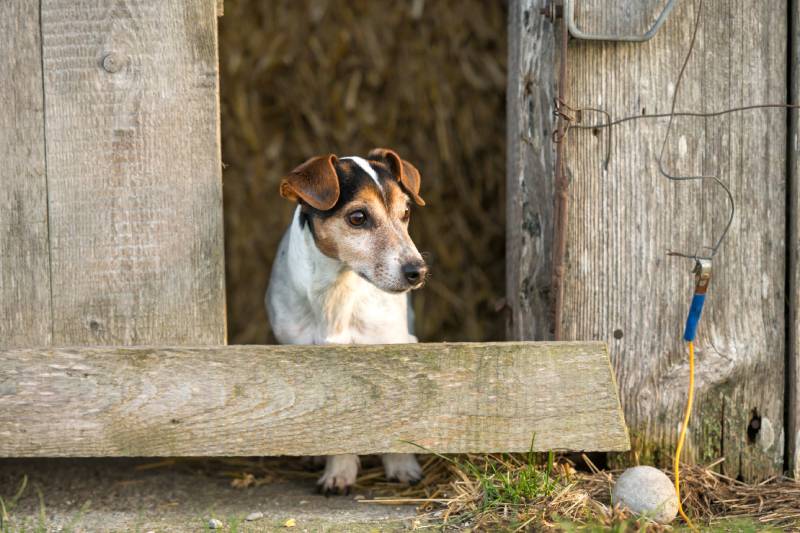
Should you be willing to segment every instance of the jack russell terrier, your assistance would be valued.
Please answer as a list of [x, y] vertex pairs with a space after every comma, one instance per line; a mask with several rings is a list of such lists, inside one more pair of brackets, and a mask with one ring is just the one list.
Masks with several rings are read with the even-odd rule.
[[[280, 195], [298, 203], [290, 226], [282, 238], [273, 267], [265, 301], [272, 330], [280, 344], [381, 344], [418, 342], [409, 328], [412, 317], [406, 293], [424, 285], [428, 268], [408, 233], [411, 202], [423, 207], [425, 203], [420, 196], [420, 174], [415, 167], [389, 149], [374, 149], [364, 158], [329, 155], [311, 158], [283, 178], [280, 184]], [[332, 492], [347, 493], [356, 479], [360, 462], [356, 454], [327, 456], [324, 473], [317, 483], [325, 494]], [[387, 478], [413, 483], [421, 479], [421, 468], [413, 454], [383, 454], [382, 460]]]

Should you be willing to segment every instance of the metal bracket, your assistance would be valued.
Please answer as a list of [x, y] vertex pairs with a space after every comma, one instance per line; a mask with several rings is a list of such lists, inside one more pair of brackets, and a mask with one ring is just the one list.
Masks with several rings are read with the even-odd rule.
[[695, 294], [704, 294], [708, 287], [711, 276], [712, 264], [710, 259], [698, 258], [692, 272], [695, 274]]
[[663, 9], [653, 24], [644, 34], [636, 35], [625, 35], [603, 34], [587, 33], [577, 27], [574, 14], [575, 4], [576, 0], [547, 0], [544, 7], [539, 11], [545, 16], [553, 20], [561, 16], [563, 16], [570, 35], [574, 38], [584, 40], [614, 41], [633, 42], [644, 42], [653, 38], [665, 21], [677, 2], [677, 0], [668, 0]]

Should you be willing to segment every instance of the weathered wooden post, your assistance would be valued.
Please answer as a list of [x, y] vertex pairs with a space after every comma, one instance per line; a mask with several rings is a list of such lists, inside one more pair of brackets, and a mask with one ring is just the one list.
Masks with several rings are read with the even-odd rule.
[[552, 272], [553, 208], [555, 151], [552, 139], [554, 126], [553, 105], [556, 63], [555, 26], [539, 12], [543, 4], [536, 0], [521, 0], [509, 2], [508, 29], [509, 50], [507, 98], [507, 224], [506, 266], [507, 302], [510, 312], [508, 327], [509, 339], [543, 340], [552, 338], [551, 292]]
[[2, 189], [0, 216], [2, 256], [0, 291], [0, 346], [97, 345], [165, 343], [182, 344], [225, 344], [221, 177], [218, 104], [216, 1], [106, 2], [94, 8], [67, 0], [45, 0], [39, 4], [21, 0], [3, 2], [0, 24], [4, 25], [0, 54], [9, 68], [0, 77], [0, 97], [3, 107], [0, 138]]

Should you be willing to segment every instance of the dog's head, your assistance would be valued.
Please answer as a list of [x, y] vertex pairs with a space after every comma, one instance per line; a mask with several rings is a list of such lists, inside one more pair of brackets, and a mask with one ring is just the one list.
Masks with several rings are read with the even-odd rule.
[[428, 268], [407, 232], [412, 202], [420, 206], [426, 205], [420, 194], [420, 174], [414, 166], [400, 158], [394, 151], [386, 149], [373, 149], [366, 158], [354, 157], [339, 158], [331, 154], [310, 159], [295, 169], [281, 180], [280, 192], [283, 197], [301, 203], [302, 224], [308, 224], [318, 249], [327, 256], [340, 261], [376, 286], [388, 292], [403, 292], [423, 285]]

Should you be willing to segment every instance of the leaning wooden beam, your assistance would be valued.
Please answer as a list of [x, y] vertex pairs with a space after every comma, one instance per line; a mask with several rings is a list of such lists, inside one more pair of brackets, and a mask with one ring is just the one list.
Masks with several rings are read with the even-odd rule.
[[322, 346], [119, 347], [20, 349], [0, 352], [0, 456], [196, 456], [219, 455], [303, 455], [421, 451], [410, 442], [441, 453], [509, 451], [546, 450], [627, 450], [629, 443], [604, 343], [488, 343], [363, 346]]

